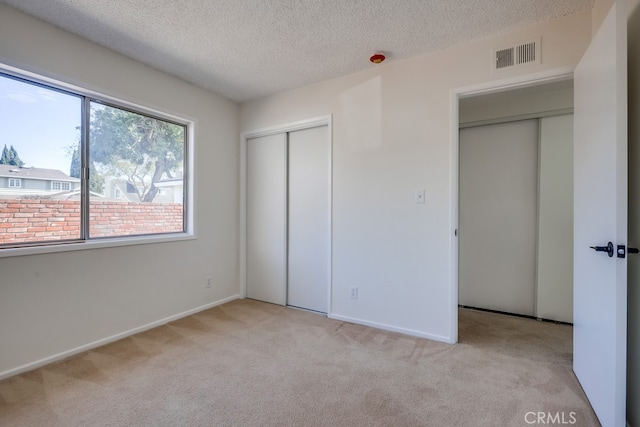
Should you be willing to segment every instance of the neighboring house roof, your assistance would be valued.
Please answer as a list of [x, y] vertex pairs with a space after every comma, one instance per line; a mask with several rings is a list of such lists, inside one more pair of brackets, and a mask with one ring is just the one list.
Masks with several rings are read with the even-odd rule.
[[[66, 200], [81, 200], [81, 190], [77, 189], [70, 192], [63, 192], [51, 195], [49, 198], [53, 199]], [[91, 198], [94, 199], [94, 198], [105, 199], [104, 195], [94, 192], [90, 191], [89, 193]]]
[[[133, 202], [139, 202], [140, 200], [135, 188], [134, 185], [125, 179], [113, 179], [107, 185], [107, 192], [109, 197], [115, 200], [125, 200]], [[170, 179], [168, 180], [156, 181], [154, 184], [160, 189], [170, 190], [170, 194], [157, 194], [153, 201], [156, 203], [168, 203], [173, 202], [174, 198], [173, 194], [175, 187], [181, 187], [183, 183], [183, 179]], [[115, 189], [118, 189], [120, 193], [116, 198]]]
[[40, 180], [75, 182], [80, 182], [80, 179], [70, 177], [62, 171], [54, 169], [50, 169], [30, 167], [19, 167], [11, 165], [4, 165], [0, 165], [0, 177], [18, 178]]
[[165, 187], [182, 186], [184, 181], [183, 178], [176, 178], [172, 179], [168, 179], [157, 181], [154, 182], [154, 185], [159, 188]]
[[[132, 202], [138, 202], [139, 198], [133, 187], [129, 182], [124, 179], [113, 179], [110, 184], [114, 188], [108, 190], [110, 197], [116, 200], [124, 200]], [[119, 189], [119, 197], [116, 198], [115, 189]]]

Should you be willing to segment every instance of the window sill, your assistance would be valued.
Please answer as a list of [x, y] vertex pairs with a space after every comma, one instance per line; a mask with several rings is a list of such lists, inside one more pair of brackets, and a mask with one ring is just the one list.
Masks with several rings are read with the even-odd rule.
[[136, 245], [161, 243], [191, 240], [195, 240], [197, 236], [187, 233], [175, 233], [177, 234], [154, 236], [143, 236], [99, 239], [80, 242], [75, 242], [55, 244], [44, 244], [40, 246], [33, 246], [25, 247], [0, 249], [0, 258], [29, 255], [85, 250]]

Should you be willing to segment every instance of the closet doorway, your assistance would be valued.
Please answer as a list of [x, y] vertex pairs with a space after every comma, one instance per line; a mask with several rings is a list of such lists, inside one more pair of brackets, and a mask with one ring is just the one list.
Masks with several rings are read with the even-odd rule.
[[460, 305], [569, 323], [573, 322], [573, 168], [573, 120], [572, 111], [573, 93], [571, 80], [460, 100], [458, 263]]

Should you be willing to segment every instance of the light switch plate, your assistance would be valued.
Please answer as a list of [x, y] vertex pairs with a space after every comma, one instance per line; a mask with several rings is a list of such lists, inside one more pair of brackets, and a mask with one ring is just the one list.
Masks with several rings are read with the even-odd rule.
[[415, 191], [415, 196], [414, 198], [415, 204], [424, 204], [425, 202], [425, 190], [423, 189], [418, 189], [416, 190]]

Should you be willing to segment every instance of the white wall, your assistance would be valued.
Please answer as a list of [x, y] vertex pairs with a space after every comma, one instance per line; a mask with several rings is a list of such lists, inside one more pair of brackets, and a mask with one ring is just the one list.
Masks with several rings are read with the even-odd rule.
[[[253, 101], [241, 106], [241, 130], [247, 131], [333, 113], [333, 239], [332, 316], [447, 341], [456, 339], [452, 321], [452, 277], [452, 176], [451, 93], [454, 89], [529, 73], [575, 65], [588, 45], [591, 35], [591, 13], [586, 12], [422, 57], [375, 66], [369, 70]], [[491, 49], [506, 42], [527, 40], [542, 35], [542, 64], [492, 75], [489, 67]], [[413, 204], [414, 190], [426, 188], [426, 205]], [[358, 300], [348, 299], [351, 286], [359, 286]]]
[[[628, 41], [628, 66], [629, 144], [629, 212], [628, 245], [634, 247], [640, 247], [640, 122], [638, 118], [640, 114], [640, 0], [629, 0]], [[628, 329], [627, 364], [627, 416], [629, 424], [634, 427], [640, 426], [640, 276], [640, 255], [630, 255], [628, 259]]]
[[[239, 112], [237, 105], [221, 97], [149, 68], [106, 49], [41, 22], [0, 4], [0, 62], [42, 74], [126, 100], [196, 121], [196, 142], [195, 187], [197, 240], [5, 258], [0, 259], [0, 377], [45, 359], [174, 315], [238, 295], [237, 253], [238, 249], [238, 158]], [[212, 276], [213, 287], [205, 290], [206, 276]]]

